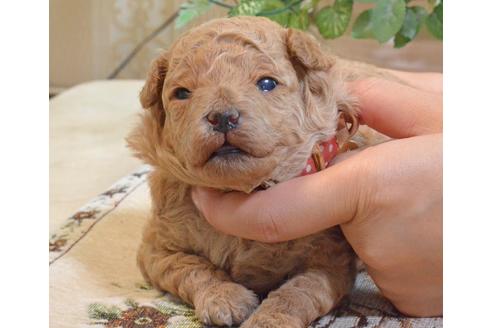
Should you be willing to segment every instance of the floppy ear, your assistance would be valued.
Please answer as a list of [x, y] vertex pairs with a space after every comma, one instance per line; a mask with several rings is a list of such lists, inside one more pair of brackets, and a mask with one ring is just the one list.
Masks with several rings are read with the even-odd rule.
[[335, 62], [335, 58], [323, 52], [320, 46], [313, 36], [298, 30], [292, 29], [286, 29], [285, 42], [289, 58], [295, 70], [302, 89], [306, 110], [310, 118], [319, 121], [319, 115], [322, 115], [322, 108], [329, 106], [332, 99], [330, 89], [328, 85], [328, 74]]
[[285, 44], [287, 49], [287, 53], [291, 62], [302, 85], [306, 104], [310, 103], [312, 95], [322, 103], [326, 102], [327, 92], [328, 88], [327, 74], [335, 63], [335, 57], [324, 53], [319, 44], [313, 36], [298, 30], [292, 29], [287, 29]]
[[325, 52], [324, 52], [315, 38], [307, 33], [292, 29], [288, 29], [286, 36], [286, 44], [289, 57], [292, 62], [304, 90], [304, 96], [308, 112], [314, 121], [322, 122], [321, 116], [324, 108], [334, 108], [330, 106], [336, 106], [336, 112], [332, 114], [337, 115], [340, 121], [338, 133], [340, 142], [345, 143], [357, 130], [358, 126], [356, 102], [347, 92], [344, 86], [344, 79], [336, 64], [338, 58]]
[[156, 59], [152, 63], [144, 86], [140, 93], [140, 101], [143, 108], [150, 110], [161, 126], [164, 124], [165, 114], [162, 99], [162, 94], [163, 86], [168, 67], [168, 53], [163, 53]]
[[313, 36], [295, 29], [288, 29], [287, 32], [286, 42], [288, 54], [293, 61], [301, 65], [306, 69], [317, 70], [328, 70], [333, 65], [334, 61], [323, 52], [320, 46]]
[[165, 118], [165, 114], [162, 99], [162, 93], [163, 85], [168, 66], [168, 59], [167, 54], [162, 54], [160, 57], [153, 61], [144, 86], [140, 93], [140, 102], [145, 111], [144, 113], [140, 115], [141, 119], [140, 123], [136, 126], [126, 138], [128, 146], [132, 149], [135, 156], [150, 165], [157, 166], [159, 162], [158, 148], [161, 143], [161, 137]]

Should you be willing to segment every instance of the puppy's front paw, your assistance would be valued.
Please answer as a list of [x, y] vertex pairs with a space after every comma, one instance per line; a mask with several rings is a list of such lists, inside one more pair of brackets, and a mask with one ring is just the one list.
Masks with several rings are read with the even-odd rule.
[[253, 292], [238, 284], [230, 282], [225, 282], [217, 286], [207, 288], [196, 297], [194, 306], [196, 314], [200, 320], [206, 324], [213, 324], [223, 326], [230, 326], [239, 324], [245, 320], [255, 309], [258, 305], [258, 298]]
[[261, 312], [261, 311], [250, 316], [248, 320], [243, 323], [239, 328], [280, 328], [278, 327], [287, 328], [304, 328], [305, 326], [300, 319], [294, 316], [276, 312], [276, 313]]

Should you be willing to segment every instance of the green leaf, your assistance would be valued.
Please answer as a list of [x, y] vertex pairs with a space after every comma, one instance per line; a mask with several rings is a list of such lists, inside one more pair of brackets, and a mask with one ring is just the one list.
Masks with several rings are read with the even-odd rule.
[[299, 11], [300, 12], [290, 14], [288, 25], [289, 27], [298, 29], [303, 30], [307, 30], [307, 29], [309, 25], [309, 16], [308, 11], [307, 9], [303, 9]]
[[211, 3], [207, 0], [192, 0], [183, 4], [182, 4], [180, 9], [179, 14], [175, 22], [175, 26], [178, 30], [183, 27], [196, 18], [204, 13], [211, 8]]
[[[256, 13], [261, 15], [262, 12], [269, 12], [277, 9], [281, 9], [286, 7], [286, 4], [284, 3], [280, 0], [266, 0], [260, 12]], [[272, 15], [264, 16], [276, 22], [285, 27], [288, 26], [289, 22], [290, 15], [288, 10], [286, 10], [276, 15]]]
[[427, 14], [426, 10], [423, 7], [417, 6], [407, 8], [405, 17], [404, 22], [401, 28], [395, 36], [394, 43], [394, 48], [400, 48], [404, 46], [415, 38], [418, 33], [421, 26]]
[[371, 9], [363, 12], [358, 16], [352, 28], [352, 37], [356, 39], [374, 38], [374, 36], [372, 30], [372, 26], [371, 19], [372, 11]]
[[431, 14], [427, 17], [426, 22], [427, 29], [429, 30], [432, 35], [438, 39], [442, 40], [443, 38], [443, 4], [442, 2], [437, 6], [435, 7]]
[[398, 32], [403, 24], [405, 17], [405, 0], [378, 0], [373, 10], [371, 17], [371, 22], [373, 26], [372, 30], [375, 38], [381, 43], [386, 42]]
[[248, 16], [253, 16], [261, 12], [264, 6], [266, 1], [264, 0], [240, 0], [238, 5], [230, 10], [229, 13], [230, 16], [239, 16], [243, 15]]
[[131, 308], [135, 309], [138, 308], [139, 304], [134, 300], [129, 298], [124, 301], [124, 304]]
[[355, 0], [355, 2], [364, 3], [373, 3], [377, 1], [378, 0]]
[[325, 38], [330, 39], [336, 38], [342, 35], [346, 30], [350, 22], [350, 19], [352, 14], [353, 0], [336, 0], [333, 6], [329, 6], [325, 7], [318, 12], [315, 17], [315, 22], [321, 35]]
[[121, 311], [118, 307], [114, 306], [108, 307], [102, 304], [96, 303], [89, 305], [88, 313], [90, 318], [94, 319], [105, 320], [115, 320], [121, 317]]

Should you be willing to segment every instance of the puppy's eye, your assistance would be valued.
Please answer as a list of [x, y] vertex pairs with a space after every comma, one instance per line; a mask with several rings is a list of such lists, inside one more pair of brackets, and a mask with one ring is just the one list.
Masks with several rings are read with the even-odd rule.
[[268, 92], [272, 90], [276, 87], [278, 82], [274, 79], [270, 77], [264, 77], [257, 81], [257, 86], [260, 91], [264, 92]]
[[191, 93], [188, 89], [184, 88], [177, 88], [174, 93], [174, 97], [180, 100], [184, 100], [189, 98], [191, 94]]

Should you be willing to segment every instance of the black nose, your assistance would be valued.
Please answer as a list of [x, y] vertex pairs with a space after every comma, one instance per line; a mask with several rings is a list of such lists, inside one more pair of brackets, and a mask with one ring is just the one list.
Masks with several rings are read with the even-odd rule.
[[214, 131], [219, 131], [217, 132], [225, 133], [236, 128], [238, 124], [240, 113], [235, 109], [230, 109], [224, 112], [212, 112], [207, 116], [207, 120], [212, 126]]

